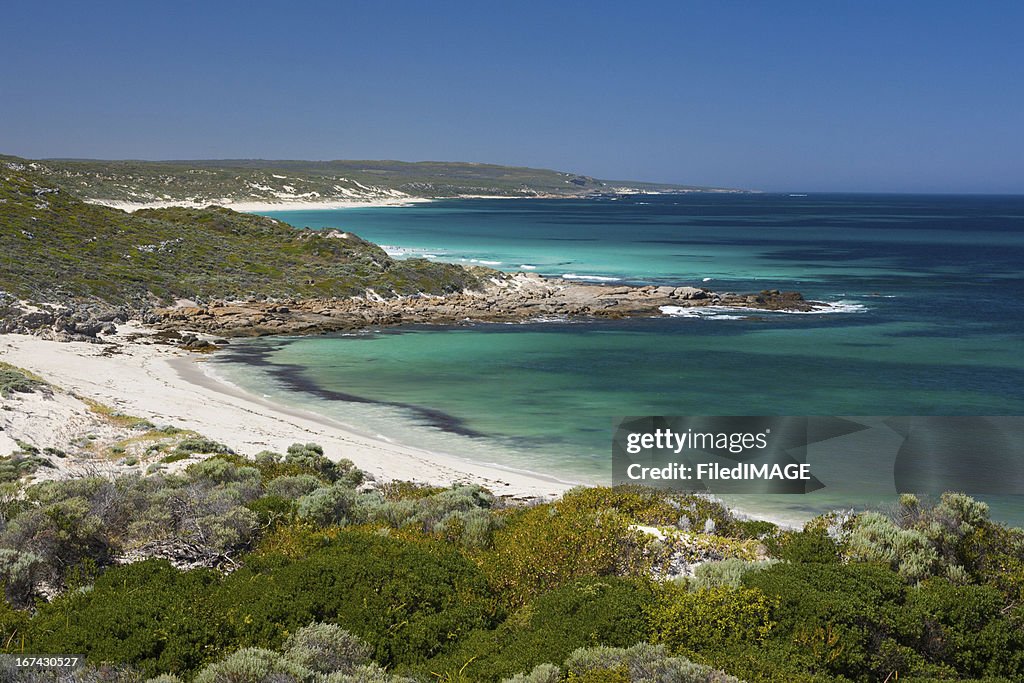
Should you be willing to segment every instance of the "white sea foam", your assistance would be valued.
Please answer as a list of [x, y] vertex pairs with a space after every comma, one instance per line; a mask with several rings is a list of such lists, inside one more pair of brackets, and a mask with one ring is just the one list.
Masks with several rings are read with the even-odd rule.
[[826, 303], [812, 311], [802, 312], [801, 313], [815, 314], [830, 313], [862, 313], [870, 309], [863, 304], [855, 301], [845, 300], [835, 301], [837, 302]]
[[563, 279], [592, 281], [597, 282], [609, 282], [620, 281], [622, 278], [591, 275], [580, 275], [573, 273], [566, 273], [561, 276]]
[[522, 264], [518, 267], [523, 270], [534, 270], [538, 267], [537, 266], [526, 264]]
[[477, 263], [485, 265], [501, 265], [503, 261], [498, 261], [478, 259], [470, 259], [470, 263]]
[[[426, 249], [413, 247], [405, 247], [394, 245], [386, 245], [382, 244], [381, 247], [388, 255], [393, 257], [416, 256], [423, 258], [438, 258], [439, 254], [427, 251]], [[467, 259], [460, 259], [464, 261]]]
[[703, 282], [707, 282], [712, 281], [712, 278], [710, 277], [706, 277], [702, 279]]
[[[838, 301], [820, 304], [810, 311], [772, 310], [750, 307], [711, 306], [695, 307], [663, 306], [658, 308], [663, 314], [673, 317], [712, 319], [741, 319], [751, 314], [762, 315], [815, 315], [841, 313], [861, 313], [867, 311], [867, 307], [857, 301]], [[747, 315], [736, 315], [738, 313]]]
[[720, 307], [714, 306], [694, 307], [662, 306], [658, 309], [664, 314], [673, 317], [732, 320], [741, 319], [746, 316], [734, 315], [733, 313], [739, 309], [728, 307]]

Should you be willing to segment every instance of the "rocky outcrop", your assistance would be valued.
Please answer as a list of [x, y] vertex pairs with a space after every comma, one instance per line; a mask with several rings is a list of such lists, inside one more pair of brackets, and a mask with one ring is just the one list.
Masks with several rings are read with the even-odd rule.
[[619, 318], [661, 315], [661, 307], [719, 306], [777, 311], [782, 310], [805, 311], [814, 310], [815, 302], [805, 301], [799, 293], [767, 290], [757, 294], [719, 294], [704, 288], [657, 286], [634, 287], [593, 285], [545, 278], [530, 273], [493, 277], [481, 291], [469, 291], [441, 296], [425, 295], [380, 300], [372, 295], [342, 299], [311, 299], [268, 302], [213, 302], [207, 305], [156, 309], [148, 321], [166, 330], [190, 330], [227, 336], [258, 336], [278, 334], [305, 334], [358, 329], [374, 326], [414, 323], [453, 323], [465, 321], [498, 322], [532, 320], [559, 317]]
[[58, 341], [99, 341], [98, 335], [116, 332], [116, 325], [138, 316], [139, 312], [127, 309], [96, 304], [35, 305], [25, 302], [0, 298], [0, 333], [31, 334]]
[[177, 334], [185, 330], [227, 336], [261, 336], [279, 334], [310, 334], [409, 323], [507, 322], [556, 318], [614, 318], [659, 316], [663, 306], [684, 307], [718, 306], [775, 311], [812, 311], [817, 303], [804, 300], [800, 293], [769, 290], [756, 294], [720, 294], [704, 288], [688, 286], [650, 286], [636, 287], [587, 284], [526, 274], [508, 275], [495, 271], [481, 290], [448, 294], [383, 298], [370, 291], [360, 297], [261, 301], [216, 301], [205, 304], [141, 310], [95, 304], [34, 305], [9, 298], [0, 300], [0, 333], [25, 333], [60, 341], [101, 341], [101, 335], [115, 333], [117, 324], [133, 318], [167, 332], [166, 342], [197, 351], [215, 350], [216, 345], [194, 336]]

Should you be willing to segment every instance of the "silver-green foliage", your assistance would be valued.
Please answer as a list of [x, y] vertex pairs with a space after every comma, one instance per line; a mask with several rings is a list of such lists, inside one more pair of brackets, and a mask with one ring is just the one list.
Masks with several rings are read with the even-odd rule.
[[663, 646], [641, 643], [629, 648], [592, 647], [578, 649], [572, 653], [566, 661], [564, 667], [568, 680], [593, 672], [608, 671], [620, 671], [626, 674], [632, 683], [740, 683], [738, 679], [704, 665], [695, 663], [684, 657], [670, 657]]
[[339, 483], [328, 487], [321, 487], [298, 499], [298, 514], [300, 518], [322, 526], [335, 524], [340, 525], [347, 524], [356, 502], [356, 493], [351, 489]]
[[203, 667], [192, 683], [419, 683], [415, 680], [391, 675], [370, 659], [373, 647], [337, 625], [324, 623], [313, 623], [296, 631], [285, 641], [283, 653], [259, 648], [247, 648], [236, 652], [218, 662]]
[[938, 563], [938, 555], [924, 534], [914, 529], [901, 529], [890, 519], [879, 513], [871, 512], [862, 515], [849, 539], [848, 553], [854, 560], [883, 562], [889, 565], [909, 580], [920, 581], [932, 574]]
[[359, 667], [351, 673], [338, 672], [325, 675], [313, 683], [421, 683], [418, 680], [390, 674], [373, 662]]
[[969, 581], [969, 568], [964, 565], [972, 560], [965, 548], [970, 537], [990, 524], [988, 505], [959, 493], [944, 493], [937, 504], [930, 507], [923, 505], [915, 495], [903, 495], [895, 512], [891, 518], [876, 512], [864, 513], [857, 518], [849, 538], [847, 554], [852, 559], [887, 563], [910, 581], [919, 581], [932, 576], [944, 576], [958, 584]]
[[528, 673], [521, 673], [504, 680], [503, 683], [560, 683], [562, 680], [562, 673], [560, 668], [554, 664], [546, 663], [538, 665]]
[[246, 648], [233, 653], [221, 661], [208, 665], [201, 669], [194, 679], [194, 683], [305, 683], [312, 678], [312, 672], [288, 659], [280, 653], [260, 648]]
[[325, 674], [332, 673], [353, 674], [360, 666], [369, 663], [373, 648], [360, 639], [335, 624], [314, 623], [298, 630], [289, 636], [284, 645], [284, 654], [291, 661], [314, 672]]
[[773, 560], [763, 561], [750, 561], [737, 558], [728, 558], [720, 561], [709, 561], [698, 566], [695, 570], [694, 577], [690, 585], [694, 589], [701, 589], [721, 587], [738, 588], [742, 585], [742, 578], [747, 573], [768, 567], [777, 562]]
[[315, 476], [308, 474], [290, 476], [279, 476], [266, 484], [266, 493], [289, 500], [294, 500], [308, 494], [322, 486], [322, 481]]
[[8, 548], [0, 548], [0, 582], [4, 586], [6, 598], [15, 606], [29, 605], [38, 585], [46, 575], [45, 561], [41, 556], [31, 552], [15, 550]]

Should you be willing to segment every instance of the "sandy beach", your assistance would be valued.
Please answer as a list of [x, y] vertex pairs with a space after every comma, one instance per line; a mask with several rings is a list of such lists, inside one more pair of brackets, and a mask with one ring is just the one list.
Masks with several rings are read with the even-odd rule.
[[63, 390], [47, 398], [34, 394], [6, 401], [13, 409], [5, 412], [4, 444], [16, 438], [40, 448], [63, 448], [60, 440], [73, 430], [75, 420], [84, 420], [83, 409], [69, 405], [83, 398], [97, 401], [124, 414], [144, 418], [158, 424], [192, 430], [248, 456], [263, 450], [285, 451], [291, 443], [319, 442], [328, 458], [347, 458], [379, 480], [407, 480], [438, 485], [472, 481], [491, 488], [497, 495], [519, 498], [552, 497], [570, 489], [574, 484], [533, 473], [514, 471], [487, 464], [468, 461], [456, 456], [388, 442], [356, 432], [324, 416], [279, 405], [212, 378], [202, 370], [203, 356], [163, 345], [132, 341], [125, 335], [129, 327], [105, 344], [54, 342], [27, 335], [0, 335], [0, 360], [30, 371]]
[[383, 207], [399, 207], [434, 201], [433, 199], [418, 197], [395, 197], [393, 198], [375, 198], [363, 200], [327, 200], [323, 201], [295, 200], [267, 201], [235, 201], [227, 199], [214, 199], [203, 201], [183, 201], [177, 200], [146, 202], [135, 202], [112, 200], [87, 200], [88, 202], [125, 211], [130, 213], [142, 209], [154, 209], [174, 207], [197, 208], [205, 208], [213, 205], [247, 213], [259, 213], [281, 211], [307, 211]]

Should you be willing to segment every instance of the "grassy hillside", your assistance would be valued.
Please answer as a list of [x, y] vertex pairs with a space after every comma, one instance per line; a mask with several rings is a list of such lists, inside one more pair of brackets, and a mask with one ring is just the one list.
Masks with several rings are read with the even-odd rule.
[[648, 191], [689, 191], [714, 189], [677, 185], [664, 185], [626, 181], [604, 181], [576, 174], [550, 170], [482, 164], [445, 162], [351, 161], [208, 160], [150, 162], [146, 161], [50, 160], [33, 162], [0, 155], [0, 161], [24, 163], [55, 185], [89, 199], [128, 202], [187, 201], [203, 203], [222, 203], [226, 201], [328, 201], [412, 197], [452, 197], [464, 195], [531, 196], [571, 196], [629, 188]]
[[348, 296], [372, 288], [382, 295], [455, 291], [476, 285], [477, 278], [464, 268], [419, 259], [395, 261], [380, 248], [346, 232], [299, 230], [273, 219], [238, 213], [224, 208], [143, 210], [133, 214], [87, 203], [23, 164], [8, 162], [0, 165], [0, 290], [34, 301], [79, 301], [98, 300], [117, 305], [145, 305], [178, 299]]

